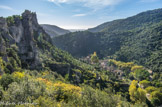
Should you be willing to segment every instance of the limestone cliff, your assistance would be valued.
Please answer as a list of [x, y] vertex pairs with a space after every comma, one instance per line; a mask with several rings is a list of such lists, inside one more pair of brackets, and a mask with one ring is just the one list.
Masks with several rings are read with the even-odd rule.
[[12, 45], [16, 45], [18, 48], [18, 53], [20, 57], [21, 60], [24, 64], [27, 63], [29, 64], [30, 68], [34, 68], [39, 65], [40, 67], [41, 65], [41, 63], [38, 57], [40, 52], [37, 44], [37, 40], [40, 35], [45, 35], [45, 38], [42, 38], [45, 40], [50, 43], [51, 43], [51, 38], [45, 32], [42, 27], [38, 24], [36, 14], [28, 10], [24, 10], [26, 11], [20, 16], [16, 15], [12, 16], [6, 18], [0, 17], [0, 54], [3, 55], [3, 59], [6, 55], [6, 48], [8, 48]]

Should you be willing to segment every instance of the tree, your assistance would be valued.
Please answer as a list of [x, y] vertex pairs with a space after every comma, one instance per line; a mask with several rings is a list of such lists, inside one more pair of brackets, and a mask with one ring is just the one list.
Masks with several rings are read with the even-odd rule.
[[131, 82], [130, 88], [129, 86], [129, 92], [130, 98], [134, 103], [137, 99], [136, 93], [137, 91], [137, 86], [136, 88], [138, 81], [134, 80]]
[[138, 100], [140, 103], [145, 102], [146, 102], [146, 94], [145, 90], [144, 90], [140, 88], [138, 88], [137, 93]]
[[80, 97], [81, 95], [81, 88], [80, 87], [69, 84], [61, 83], [63, 82], [59, 82], [54, 84], [55, 95], [54, 95], [57, 101], [64, 101], [68, 102], [68, 100], [72, 100], [74, 96], [75, 97]]
[[84, 86], [83, 88], [82, 86], [82, 97], [80, 97], [78, 104], [76, 104], [77, 106], [82, 107], [117, 107], [117, 105], [120, 101], [121, 103], [121, 96], [115, 95], [117, 96], [113, 95], [112, 95], [100, 90], [94, 89], [93, 88], [88, 86]]
[[2, 73], [4, 69], [5, 65], [5, 64], [2, 58], [0, 56], [0, 72]]
[[24, 72], [13, 72], [12, 74], [14, 81], [20, 82], [22, 78], [26, 77], [25, 76]]
[[145, 104], [146, 100], [146, 94], [145, 90], [141, 89], [142, 88], [137, 88], [137, 85], [138, 81], [134, 80], [133, 80], [129, 88], [130, 99], [134, 102], [140, 102], [140, 103], [144, 102]]
[[141, 87], [146, 88], [151, 85], [151, 82], [146, 80], [142, 80], [144, 81], [140, 81], [139, 83]]
[[92, 56], [91, 54], [91, 62], [94, 63], [98, 63], [99, 61], [98, 57], [95, 51]]
[[162, 93], [159, 91], [153, 91], [151, 94], [151, 101], [153, 98], [157, 98], [161, 103], [162, 105]]
[[160, 106], [161, 104], [160, 100], [157, 98], [152, 98], [151, 101], [152, 105], [156, 106]]
[[149, 73], [149, 72], [143, 69], [138, 69], [134, 71], [134, 75], [136, 79], [140, 81], [145, 79], [149, 79], [150, 74]]
[[144, 67], [143, 66], [135, 65], [133, 67], [132, 65], [131, 71], [134, 71], [138, 69], [143, 69]]
[[152, 86], [150, 86], [145, 89], [147, 93], [151, 93], [156, 90], [157, 90], [157, 88]]
[[6, 90], [8, 89], [8, 85], [12, 83], [13, 81], [14, 83], [14, 80], [12, 76], [8, 74], [4, 74], [0, 80], [0, 83], [5, 91]]
[[152, 79], [153, 80], [155, 80], [156, 81], [160, 79], [161, 76], [162, 78], [162, 74], [156, 73], [154, 73]]

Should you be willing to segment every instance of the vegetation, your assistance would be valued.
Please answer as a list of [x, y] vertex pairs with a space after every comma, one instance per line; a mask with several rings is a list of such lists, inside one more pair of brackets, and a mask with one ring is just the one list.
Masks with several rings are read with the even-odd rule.
[[96, 52], [95, 51], [93, 55], [91, 55], [91, 62], [94, 63], [98, 63], [99, 61], [98, 57], [97, 56]]
[[16, 15], [12, 15], [14, 16], [9, 16], [6, 18], [8, 26], [13, 26], [15, 22], [15, 19], [19, 19], [22, 20], [22, 16]]
[[161, 39], [162, 31], [162, 17], [161, 13], [162, 9], [156, 9], [158, 10], [148, 11], [129, 18], [114, 21], [105, 23], [93, 29], [89, 29], [89, 31], [78, 32], [70, 33], [57, 37], [53, 38], [53, 44], [62, 49], [67, 51], [73, 55], [73, 56], [80, 57], [84, 57], [89, 55], [93, 53], [93, 52], [97, 52], [99, 58], [102, 59], [107, 58], [111, 58], [122, 61], [127, 62], [133, 62], [139, 65], [142, 65], [154, 71], [155, 72], [161, 72], [162, 70], [162, 64], [161, 66], [162, 56], [161, 52], [162, 46], [162, 37]]
[[[84, 107], [154, 107], [162, 105], [162, 85], [161, 60], [161, 27], [162, 23], [156, 19], [158, 23], [154, 20], [151, 24], [147, 24], [153, 19], [143, 20], [145, 19], [137, 19], [146, 22], [139, 26], [139, 22], [134, 28], [129, 22], [130, 26], [123, 25], [117, 30], [110, 32], [107, 31], [113, 28], [104, 29], [100, 32], [94, 33], [88, 31], [71, 33], [55, 38], [54, 41], [57, 40], [56, 45], [62, 47], [60, 43], [66, 44], [71, 50], [71, 52], [77, 56], [87, 56], [89, 57], [79, 59], [75, 58], [67, 52], [60, 49], [53, 45], [50, 36], [45, 33], [40, 27], [37, 32], [35, 27], [31, 34], [31, 38], [26, 37], [22, 42], [24, 43], [26, 39], [29, 44], [13, 43], [10, 41], [6, 41], [6, 37], [0, 34], [1, 41], [3, 41], [3, 49], [0, 45], [0, 50], [4, 49], [2, 54], [0, 54], [0, 101], [5, 103], [1, 105], [5, 107], [8, 102], [10, 106], [49, 107], [77, 107], [75, 106]], [[21, 16], [14, 16], [6, 18], [9, 27], [14, 26], [17, 18], [22, 21]], [[21, 51], [21, 45], [25, 45]], [[70, 39], [66, 40], [70, 35]], [[27, 11], [28, 15], [31, 12]], [[123, 23], [122, 21], [118, 21]]]

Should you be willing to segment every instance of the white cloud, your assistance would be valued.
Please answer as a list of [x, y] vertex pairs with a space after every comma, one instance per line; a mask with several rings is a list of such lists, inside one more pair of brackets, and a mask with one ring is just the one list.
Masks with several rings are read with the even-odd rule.
[[10, 10], [13, 11], [14, 9], [8, 6], [2, 5], [0, 5], [0, 9]]
[[77, 14], [73, 15], [73, 17], [77, 17], [86, 16], [86, 14]]
[[76, 3], [82, 3], [83, 5], [83, 6], [91, 8], [102, 8], [106, 6], [112, 6], [117, 4], [121, 2], [122, 1], [124, 0], [47, 0], [50, 2], [57, 3], [55, 4], [60, 3], [60, 4], [63, 3], [69, 4]]

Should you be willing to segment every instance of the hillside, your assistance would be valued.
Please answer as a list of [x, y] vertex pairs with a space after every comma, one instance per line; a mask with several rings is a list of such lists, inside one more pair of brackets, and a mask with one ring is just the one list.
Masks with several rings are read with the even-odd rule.
[[[0, 99], [2, 106], [19, 106], [36, 107], [34, 106], [43, 107], [77, 107], [75, 106], [84, 107], [116, 107], [121, 106], [128, 107], [132, 106], [133, 107], [145, 107], [150, 106], [150, 107], [162, 105], [161, 79], [162, 75], [159, 73], [155, 73], [143, 66], [135, 64], [134, 62], [127, 62], [117, 61], [113, 59], [108, 59], [102, 60], [98, 58], [96, 52], [84, 59], [77, 59], [70, 55], [69, 53], [57, 48], [56, 46], [52, 44], [52, 40], [51, 38], [38, 23], [36, 13], [32, 12], [26, 9], [25, 11], [21, 16], [17, 15], [10, 16], [6, 18], [0, 16]], [[86, 31], [87, 32], [78, 32], [72, 33], [71, 38], [77, 34], [82, 34], [85, 40], [80, 39], [81, 42], [86, 42], [85, 46], [90, 46], [93, 42], [98, 40], [103, 33], [94, 33]], [[157, 30], [157, 31], [161, 30], [161, 24], [152, 26], [153, 31]], [[92, 52], [96, 47], [99, 43], [96, 43], [92, 50], [90, 48], [82, 49], [86, 52]], [[92, 43], [87, 44], [87, 39], [92, 39]], [[157, 41], [157, 38], [153, 38], [153, 43]], [[150, 44], [151, 46], [155, 46], [154, 44]], [[157, 44], [156, 46], [158, 49], [159, 47]], [[88, 37], [87, 35], [93, 35]], [[76, 43], [74, 46], [78, 46]], [[159, 55], [161, 54], [159, 51]]]
[[95, 28], [91, 29], [89, 29], [89, 31], [80, 32], [76, 32], [63, 35], [59, 37], [53, 38], [53, 44], [62, 49], [67, 51], [73, 55], [73, 56], [80, 57], [84, 57], [96, 52], [100, 58], [112, 58], [123, 61], [127, 62], [132, 61], [138, 64], [143, 65], [151, 69], [156, 72], [161, 72], [162, 70], [162, 54], [161, 56], [162, 50], [162, 9], [155, 9], [157, 10], [147, 11], [139, 14], [125, 19], [116, 20], [111, 22], [105, 23]]
[[131, 30], [137, 28], [143, 27], [145, 24], [145, 26], [160, 22], [162, 19], [162, 9], [154, 9], [156, 10], [151, 10], [144, 12], [138, 14], [134, 16], [126, 18], [127, 19], [122, 19], [116, 20], [109, 22], [104, 23], [94, 28], [90, 29], [88, 29], [89, 31], [94, 32], [117, 32]]
[[[5, 18], [1, 17], [0, 20], [0, 31], [1, 29], [0, 38], [0, 57], [4, 63], [0, 62], [3, 67], [0, 67], [0, 72], [1, 74], [8, 73], [12, 73], [18, 69], [18, 68], [32, 70], [36, 70], [40, 71], [44, 70], [48, 70], [56, 72], [64, 77], [67, 73], [71, 77], [75, 71], [75, 70], [79, 70], [87, 72], [89, 70], [94, 70], [94, 67], [85, 63], [82, 62], [74, 58], [69, 54], [68, 53], [57, 48], [53, 45], [52, 44], [52, 40], [51, 38], [43, 29], [37, 22], [36, 13], [31, 12], [27, 10], [20, 16], [16, 15]], [[84, 82], [80, 80], [82, 76], [78, 76], [78, 81], [75, 80], [76, 85], [80, 82]], [[78, 75], [80, 74], [75, 74]]]
[[[68, 53], [57, 48], [52, 44], [51, 37], [44, 31], [42, 27], [38, 24], [36, 14], [26, 9], [25, 11], [21, 16], [17, 15], [10, 16], [6, 18], [1, 17], [0, 20], [0, 83], [0, 101], [2, 101], [4, 106], [9, 104], [13, 106], [38, 106], [42, 107], [53, 106], [51, 107], [60, 106], [72, 106], [76, 105], [83, 106], [92, 106], [101, 105], [103, 101], [105, 106], [110, 105], [111, 107], [115, 107], [118, 103], [122, 101], [129, 104], [129, 102], [123, 100], [117, 99], [120, 97], [115, 95], [116, 93], [122, 91], [124, 95], [119, 98], [123, 98], [129, 95], [125, 92], [128, 92], [129, 83], [123, 83], [116, 78], [115, 77], [113, 82], [111, 79], [105, 79], [104, 74], [100, 73], [95, 66], [78, 60], [74, 58]], [[110, 95], [100, 89], [107, 89], [109, 86], [115, 90], [114, 94]], [[97, 94], [91, 99], [87, 100], [87, 97], [91, 97], [90, 93]], [[119, 81], [118, 83], [120, 87], [115, 86], [115, 81]], [[94, 99], [98, 101], [101, 96], [103, 99], [98, 102], [94, 102]], [[124, 89], [121, 87], [125, 85]], [[108, 90], [112, 92], [112, 89]], [[81, 94], [84, 93], [84, 95]]]
[[41, 25], [47, 34], [51, 36], [51, 38], [56, 36], [63, 35], [67, 33], [71, 33], [70, 32], [69, 30], [66, 30], [62, 28], [58, 27], [54, 25], [42, 24]]

